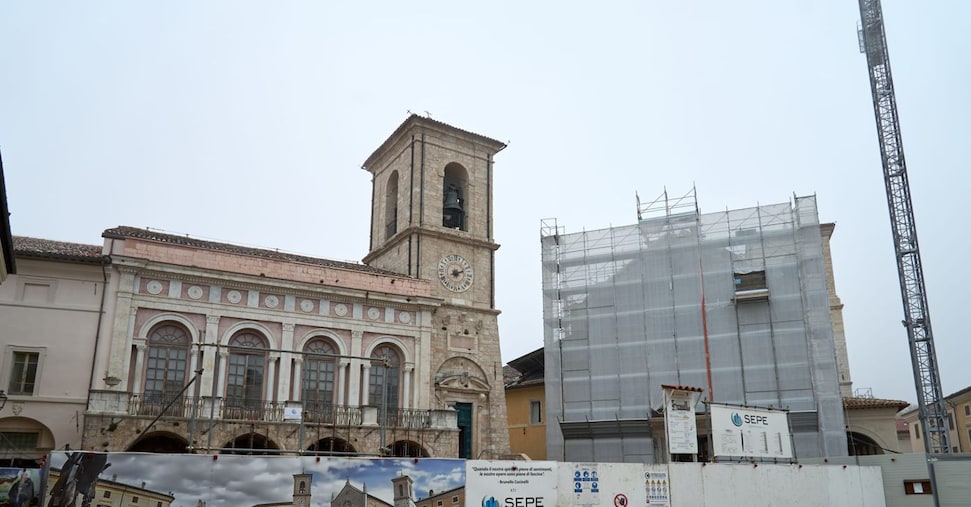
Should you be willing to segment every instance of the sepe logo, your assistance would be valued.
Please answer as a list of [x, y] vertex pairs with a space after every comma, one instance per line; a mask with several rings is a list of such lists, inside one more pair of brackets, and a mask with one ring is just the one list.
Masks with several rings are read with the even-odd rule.
[[736, 427], [740, 427], [742, 424], [742, 419], [740, 415], [736, 412], [733, 412], [731, 416], [731, 420], [732, 422]]
[[494, 497], [490, 496], [488, 497], [484, 497], [482, 501], [482, 507], [499, 507], [499, 503]]

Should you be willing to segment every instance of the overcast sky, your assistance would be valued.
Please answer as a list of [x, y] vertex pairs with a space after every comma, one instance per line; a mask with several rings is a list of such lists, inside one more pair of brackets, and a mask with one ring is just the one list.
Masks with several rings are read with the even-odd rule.
[[[408, 475], [414, 482], [413, 491], [416, 499], [428, 497], [429, 490], [440, 492], [465, 485], [465, 460], [431, 459], [355, 459], [322, 458], [319, 462], [313, 457], [281, 457], [221, 455], [214, 461], [212, 456], [115, 453], [109, 456], [110, 465], [100, 477], [138, 487], [145, 480], [144, 488], [175, 496], [172, 507], [196, 507], [198, 499], [205, 501], [207, 507], [242, 507], [262, 503], [291, 501], [293, 492], [293, 473], [312, 473], [311, 491], [313, 507], [329, 505], [330, 495], [339, 493], [348, 480], [355, 488], [362, 489], [388, 503], [393, 503], [392, 478], [398, 475]], [[62, 466], [66, 459], [66, 453], [53, 453], [51, 465], [56, 468]]]
[[[837, 222], [833, 245], [837, 290], [844, 304], [853, 384], [883, 398], [916, 400], [898, 285], [865, 57], [858, 52], [856, 0], [694, 2], [638, 0], [626, 2], [191, 2], [4, 2], [0, 7], [0, 139], [14, 234], [99, 245], [104, 228], [131, 225], [342, 260], [359, 260], [367, 253], [371, 184], [360, 164], [412, 111], [510, 143], [496, 158], [495, 189], [496, 283], [504, 361], [543, 346], [539, 236], [541, 219], [555, 217], [567, 233], [635, 222], [635, 190], [644, 198], [687, 192], [695, 184], [702, 212], [788, 201], [794, 195], [817, 194], [821, 220]], [[882, 1], [944, 393], [971, 385], [964, 302], [969, 284], [965, 200], [971, 187], [970, 65], [971, 3], [964, 0]]]

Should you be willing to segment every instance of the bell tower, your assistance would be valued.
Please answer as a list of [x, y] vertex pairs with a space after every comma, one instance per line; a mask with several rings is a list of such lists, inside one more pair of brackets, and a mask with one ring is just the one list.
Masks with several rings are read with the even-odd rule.
[[505, 147], [505, 143], [425, 117], [410, 115], [362, 165], [372, 176], [371, 228], [369, 252], [363, 261], [368, 265], [429, 281], [432, 293], [441, 299], [441, 306], [434, 311], [429, 356], [420, 359], [430, 362], [429, 399], [440, 400], [458, 412], [459, 428], [458, 458], [493, 458], [508, 452], [501, 356], [494, 293], [494, 255], [499, 247], [493, 236], [493, 184], [494, 156]]

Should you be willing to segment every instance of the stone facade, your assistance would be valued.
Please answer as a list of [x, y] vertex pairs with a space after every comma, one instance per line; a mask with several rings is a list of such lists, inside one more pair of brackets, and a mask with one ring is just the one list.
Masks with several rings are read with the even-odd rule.
[[[497, 141], [429, 119], [412, 115], [362, 164], [373, 176], [371, 250], [364, 260], [369, 265], [430, 281], [432, 293], [444, 302], [432, 314], [430, 355], [434, 380], [434, 398], [460, 412], [460, 457], [473, 458], [505, 455], [509, 447], [505, 424], [506, 418], [497, 310], [494, 303], [494, 255], [499, 246], [493, 239], [492, 201], [493, 158], [505, 145]], [[455, 189], [461, 208], [461, 219], [455, 224], [446, 224], [449, 188]]]
[[832, 257], [830, 245], [832, 235], [835, 228], [835, 223], [822, 223], [820, 227], [826, 278], [829, 289], [830, 310], [835, 348], [837, 355], [837, 364], [840, 392], [843, 397], [853, 397], [852, 379], [850, 372], [843, 316], [843, 305], [836, 291]]
[[[498, 246], [492, 239], [492, 157], [503, 144], [426, 118], [410, 117], [368, 160], [364, 167], [375, 174], [370, 251], [361, 265], [199, 240], [128, 227], [105, 230], [104, 253], [112, 258], [109, 291], [84, 427], [84, 447], [95, 450], [201, 452], [323, 452], [338, 454], [491, 458], [508, 453], [497, 317], [493, 295], [492, 258]], [[456, 227], [444, 227], [443, 194], [461, 192], [462, 222]]]

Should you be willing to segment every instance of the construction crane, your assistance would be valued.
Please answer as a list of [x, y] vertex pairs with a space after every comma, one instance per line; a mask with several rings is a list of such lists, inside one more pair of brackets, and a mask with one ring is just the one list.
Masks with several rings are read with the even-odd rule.
[[901, 292], [905, 316], [903, 323], [907, 330], [915, 384], [918, 397], [920, 429], [924, 439], [925, 451], [929, 454], [950, 453], [946, 406], [943, 396], [931, 325], [906, 166], [903, 149], [880, 0], [859, 0], [861, 26], [858, 32], [861, 52], [866, 54], [873, 102], [880, 147]]

